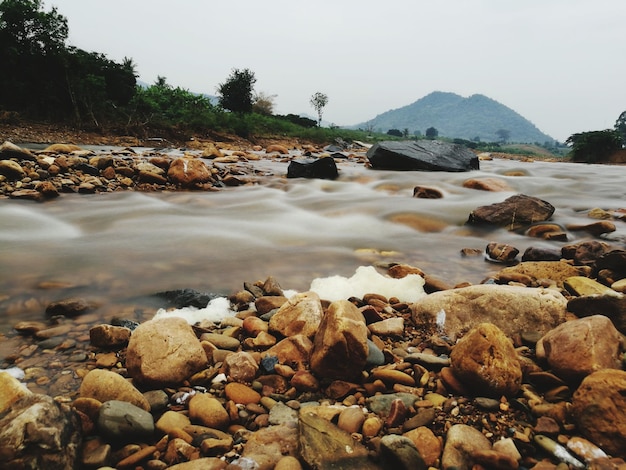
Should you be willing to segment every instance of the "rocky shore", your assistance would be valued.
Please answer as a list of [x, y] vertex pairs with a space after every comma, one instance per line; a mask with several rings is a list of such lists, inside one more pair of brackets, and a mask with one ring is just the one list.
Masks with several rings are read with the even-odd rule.
[[[626, 372], [624, 368], [624, 335], [626, 331], [626, 250], [598, 240], [572, 244], [555, 251], [527, 250], [520, 264], [505, 265], [518, 255], [509, 246], [488, 246], [487, 255], [504, 268], [480, 285], [446, 286], [415, 266], [391, 263], [383, 269], [365, 268], [379, 289], [339, 293], [323, 286], [338, 286], [344, 279], [316, 280], [308, 292], [288, 292], [273, 278], [245, 281], [241, 290], [224, 299], [189, 290], [166, 292], [160, 297], [167, 309], [128, 304], [105, 323], [87, 298], [69, 298], [46, 306], [46, 321], [17, 322], [0, 343], [0, 435], [0, 468], [280, 469], [484, 469], [626, 468]], [[286, 145], [239, 148], [234, 144], [195, 141], [178, 155], [136, 154], [130, 148], [105, 156], [80, 148], [59, 146], [36, 152], [5, 143], [0, 191], [6, 197], [44, 200], [64, 193], [89, 193], [122, 190], [218, 190], [227, 186], [256, 184], [271, 172], [248, 165], [251, 161], [288, 159]], [[537, 211], [548, 221], [551, 211], [542, 201], [523, 198], [528, 205], [528, 221], [516, 212], [515, 220], [540, 238], [558, 237], [561, 227], [531, 224]], [[510, 205], [476, 208], [471, 223], [511, 226]], [[597, 236], [612, 230], [607, 220], [578, 228]], [[333, 151], [301, 146], [302, 153], [322, 156]], [[363, 153], [346, 151], [343, 157], [364, 163]]]

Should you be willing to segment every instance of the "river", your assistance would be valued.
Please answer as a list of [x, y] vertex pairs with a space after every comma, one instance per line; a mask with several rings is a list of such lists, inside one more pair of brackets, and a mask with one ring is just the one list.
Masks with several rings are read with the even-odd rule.
[[[272, 163], [276, 175], [259, 185], [229, 188], [216, 192], [115, 193], [90, 195], [67, 194], [43, 204], [9, 199], [0, 202], [0, 332], [6, 332], [17, 320], [42, 320], [48, 302], [78, 295], [99, 302], [103, 318], [118, 314], [128, 316], [136, 299], [164, 290], [188, 288], [227, 295], [242, 288], [243, 282], [275, 277], [284, 289], [306, 290], [314, 278], [338, 274], [350, 276], [358, 266], [394, 262], [413, 265], [452, 284], [468, 281], [476, 284], [501, 268], [481, 257], [462, 257], [461, 248], [483, 249], [491, 241], [511, 244], [523, 252], [529, 246], [553, 247], [593, 238], [583, 232], [568, 232], [568, 242], [549, 242], [500, 229], [487, 231], [464, 225], [472, 209], [500, 201], [519, 193], [544, 199], [557, 208], [551, 221], [564, 225], [593, 223], [586, 211], [596, 207], [608, 210], [626, 209], [626, 167], [497, 159], [481, 162], [481, 170], [465, 173], [423, 172], [397, 172], [366, 169], [362, 164], [339, 162], [340, 178], [336, 181], [285, 179], [286, 164]], [[465, 179], [495, 177], [509, 185], [509, 191], [491, 192], [463, 188]], [[444, 193], [441, 199], [414, 199], [414, 186], [434, 187]], [[626, 237], [626, 222], [616, 219], [617, 231], [603, 237], [623, 248]]]

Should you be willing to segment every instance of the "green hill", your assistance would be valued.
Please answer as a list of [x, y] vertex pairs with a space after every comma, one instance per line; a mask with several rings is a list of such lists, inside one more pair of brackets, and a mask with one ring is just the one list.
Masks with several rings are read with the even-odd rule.
[[476, 94], [466, 98], [454, 93], [436, 91], [409, 105], [383, 113], [368, 121], [353, 127], [367, 129], [384, 133], [391, 129], [397, 129], [401, 131], [408, 129], [410, 136], [418, 132], [423, 135], [430, 126], [436, 128], [440, 137], [457, 138], [472, 140], [477, 138], [484, 142], [503, 140], [501, 130], [507, 131], [508, 135], [507, 141], [523, 143], [542, 143], [555, 140], [541, 131], [529, 121], [511, 109], [500, 103], [483, 95]]

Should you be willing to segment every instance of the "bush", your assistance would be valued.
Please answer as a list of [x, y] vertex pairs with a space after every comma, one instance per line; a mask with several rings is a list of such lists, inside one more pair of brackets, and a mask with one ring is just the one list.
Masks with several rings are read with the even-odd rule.
[[567, 139], [566, 143], [571, 145], [572, 149], [570, 153], [571, 160], [575, 162], [596, 163], [607, 161], [609, 156], [622, 148], [622, 139], [619, 131], [607, 129], [602, 131], [593, 131], [574, 134]]

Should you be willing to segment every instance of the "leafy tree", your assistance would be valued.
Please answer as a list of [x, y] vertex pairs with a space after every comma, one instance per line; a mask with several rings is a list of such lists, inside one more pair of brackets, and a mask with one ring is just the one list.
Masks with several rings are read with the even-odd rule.
[[430, 128], [426, 129], [425, 134], [426, 138], [430, 139], [434, 139], [438, 137], [439, 133], [437, 129], [434, 127], [428, 127]]
[[318, 117], [318, 126], [321, 126], [322, 117], [323, 109], [328, 103], [328, 97], [325, 93], [317, 92], [311, 96], [310, 103], [317, 113]]
[[604, 161], [613, 153], [622, 148], [622, 140], [618, 131], [608, 129], [601, 131], [596, 131], [584, 132], [571, 135], [566, 141], [566, 144], [571, 145], [572, 149], [570, 153], [572, 160], [578, 162], [595, 163]]
[[247, 68], [242, 70], [237, 69], [233, 69], [231, 74], [225, 82], [218, 85], [219, 101], [220, 106], [231, 111], [241, 113], [248, 113], [252, 111], [253, 105], [253, 89], [256, 82], [255, 74]]
[[400, 129], [390, 129], [387, 131], [387, 135], [395, 136], [398, 137], [402, 137], [403, 135], [402, 131], [398, 130]]
[[496, 132], [496, 134], [500, 139], [501, 142], [504, 143], [510, 139], [511, 132], [509, 130], [505, 129], [498, 129]]
[[622, 146], [626, 146], [626, 111], [625, 111], [620, 114], [620, 115], [616, 121], [614, 128], [619, 134], [622, 140]]

